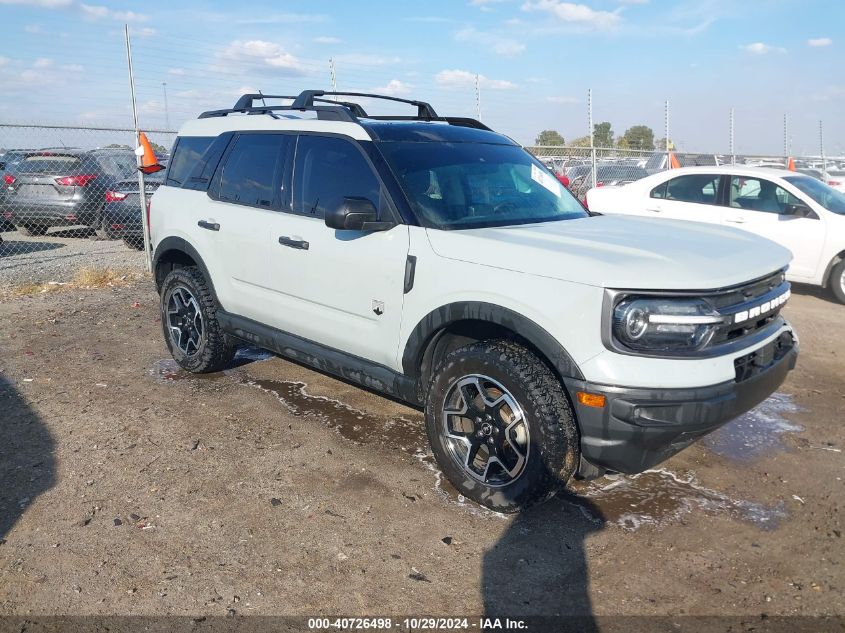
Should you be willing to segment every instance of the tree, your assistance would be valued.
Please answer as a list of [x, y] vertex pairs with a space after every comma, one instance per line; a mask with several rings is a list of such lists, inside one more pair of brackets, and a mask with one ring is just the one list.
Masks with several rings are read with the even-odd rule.
[[622, 138], [626, 141], [629, 148], [633, 150], [652, 150], [655, 148], [654, 141], [654, 133], [652, 129], [645, 125], [636, 125], [626, 130]]
[[594, 143], [596, 147], [605, 148], [613, 148], [613, 135], [611, 123], [607, 122], [601, 122], [603, 123], [594, 124]]
[[616, 146], [618, 149], [627, 150], [631, 149], [631, 147], [625, 135], [616, 138]]
[[151, 141], [150, 144], [152, 149], [156, 156], [160, 156], [168, 154], [168, 149], [161, 145]]
[[535, 145], [540, 146], [553, 146], [564, 145], [565, 143], [564, 137], [555, 130], [542, 130], [535, 139]]
[[[666, 137], [660, 137], [655, 143], [655, 149], [659, 151], [666, 151], [667, 149]], [[675, 150], [674, 144], [670, 138], [668, 145], [668, 149], [671, 151]]]

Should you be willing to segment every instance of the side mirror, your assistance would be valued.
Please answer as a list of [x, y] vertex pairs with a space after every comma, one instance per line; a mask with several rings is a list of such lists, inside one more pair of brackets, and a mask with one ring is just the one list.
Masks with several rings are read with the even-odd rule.
[[785, 215], [808, 218], [812, 218], [815, 214], [807, 205], [803, 203], [797, 204], [787, 204], [784, 208], [783, 214]]
[[327, 212], [325, 216], [325, 224], [330, 228], [341, 230], [364, 231], [382, 231], [394, 227], [392, 222], [379, 222], [378, 213], [374, 205], [369, 199], [345, 197], [336, 208]]

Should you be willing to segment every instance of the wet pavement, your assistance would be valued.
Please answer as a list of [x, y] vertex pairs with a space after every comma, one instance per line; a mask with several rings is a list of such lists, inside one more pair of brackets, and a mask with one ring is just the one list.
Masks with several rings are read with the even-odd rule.
[[[254, 347], [244, 347], [238, 351], [232, 368], [219, 373], [196, 375], [184, 371], [171, 359], [158, 360], [148, 373], [159, 383], [184, 380], [205, 381], [233, 380], [240, 385], [270, 393], [292, 416], [313, 418], [323, 423], [349, 441], [405, 452], [434, 475], [434, 490], [445, 502], [456, 505], [477, 516], [506, 517], [479, 506], [462, 495], [447, 481], [437, 466], [429, 447], [422, 412], [404, 416], [388, 416], [369, 413], [332, 398], [308, 393], [308, 385], [304, 382], [252, 378], [247, 366], [275, 357], [272, 353]], [[683, 523], [688, 514], [698, 512], [715, 515], [726, 515], [765, 530], [774, 530], [788, 515], [782, 502], [771, 506], [732, 497], [699, 485], [693, 473], [680, 474], [664, 469], [652, 469], [636, 475], [611, 475], [592, 481], [570, 481], [565, 500], [579, 507], [588, 520], [601, 521], [631, 531], [647, 526], [657, 528], [671, 524]], [[789, 422], [785, 416], [800, 411], [789, 394], [776, 393], [763, 403], [705, 438], [702, 445], [717, 455], [739, 462], [750, 462], [773, 451], [786, 450], [782, 435], [803, 430], [801, 426]]]

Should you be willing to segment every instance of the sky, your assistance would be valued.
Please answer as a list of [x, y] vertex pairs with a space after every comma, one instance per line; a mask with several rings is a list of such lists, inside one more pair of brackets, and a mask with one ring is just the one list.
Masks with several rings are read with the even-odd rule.
[[295, 94], [306, 88], [332, 89], [332, 74], [339, 90], [370, 91], [429, 101], [441, 115], [473, 116], [526, 145], [543, 129], [556, 129], [568, 140], [588, 134], [588, 94], [591, 90], [593, 121], [610, 121], [617, 136], [633, 125], [646, 124], [662, 138], [668, 100], [670, 138], [683, 150], [722, 153], [730, 150], [730, 113], [733, 108], [735, 151], [750, 154], [783, 154], [785, 115], [790, 154], [819, 154], [821, 130], [827, 155], [845, 155], [845, 79], [842, 63], [845, 40], [845, 2], [830, 0], [465, 0], [256, 1], [239, 3], [203, 0], [129, 2], [97, 0], [0, 0], [0, 123], [58, 123], [125, 126], [133, 123], [123, 25], [129, 24], [140, 122], [145, 129], [176, 127], [204, 110], [231, 107], [240, 93], [260, 90], [266, 94]]

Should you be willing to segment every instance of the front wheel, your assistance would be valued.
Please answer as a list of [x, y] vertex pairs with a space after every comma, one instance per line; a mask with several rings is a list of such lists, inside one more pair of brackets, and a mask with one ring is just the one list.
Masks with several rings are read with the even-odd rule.
[[161, 287], [161, 319], [165, 340], [174, 359], [183, 369], [195, 373], [205, 373], [219, 371], [229, 366], [237, 349], [230, 337], [223, 332], [217, 320], [218, 303], [202, 273], [195, 267], [173, 269], [165, 278]]
[[447, 479], [465, 496], [495, 511], [516, 512], [548, 498], [564, 485], [575, 470], [578, 460], [578, 434], [572, 411], [561, 383], [548, 367], [526, 348], [508, 341], [483, 341], [452, 351], [438, 367], [430, 384], [425, 409], [427, 434], [435, 456]]
[[845, 259], [842, 259], [832, 270], [830, 278], [830, 285], [835, 298], [841, 303], [845, 304]]

